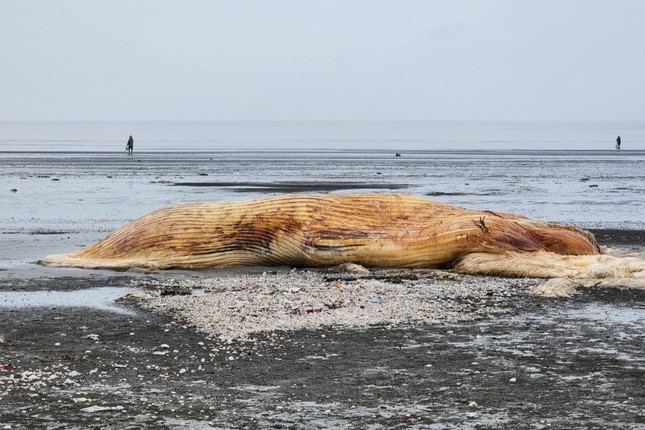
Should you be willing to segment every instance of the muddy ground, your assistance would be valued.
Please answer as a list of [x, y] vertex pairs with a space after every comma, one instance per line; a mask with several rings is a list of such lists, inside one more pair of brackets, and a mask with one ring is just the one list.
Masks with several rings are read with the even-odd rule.
[[[427, 429], [550, 428], [645, 429], [645, 292], [636, 290], [592, 289], [570, 299], [535, 299], [524, 290], [503, 299], [508, 313], [471, 322], [351, 329], [327, 327], [315, 330], [263, 334], [244, 341], [224, 341], [201, 334], [168, 316], [148, 313], [131, 304], [120, 305], [125, 312], [58, 306], [0, 310], [0, 429], [246, 428], [253, 429], [371, 428], [412, 428]], [[130, 287], [141, 275], [107, 274], [100, 276], [0, 280], [1, 291], [62, 290], [66, 291], [97, 287]], [[628, 247], [643, 244], [643, 232], [605, 231], [596, 233], [603, 242]]]

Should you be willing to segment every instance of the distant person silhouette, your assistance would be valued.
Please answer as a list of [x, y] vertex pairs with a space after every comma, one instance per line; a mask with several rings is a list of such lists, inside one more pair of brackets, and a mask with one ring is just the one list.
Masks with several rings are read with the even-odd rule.
[[619, 150], [621, 149], [621, 138], [619, 135], [616, 139], [616, 149]]
[[132, 155], [133, 153], [133, 147], [134, 143], [132, 135], [130, 135], [126, 145], [126, 150], [128, 153], [128, 155]]

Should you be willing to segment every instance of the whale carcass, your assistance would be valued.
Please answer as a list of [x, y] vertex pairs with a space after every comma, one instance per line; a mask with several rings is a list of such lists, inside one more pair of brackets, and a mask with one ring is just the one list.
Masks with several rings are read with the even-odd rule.
[[599, 267], [606, 267], [616, 276], [615, 270], [636, 270], [611, 267], [611, 257], [602, 255], [593, 234], [575, 227], [533, 220], [523, 216], [501, 212], [470, 210], [411, 195], [369, 193], [364, 194], [314, 195], [289, 195], [241, 201], [181, 204], [157, 210], [134, 220], [93, 245], [74, 252], [46, 257], [39, 263], [50, 266], [114, 269], [142, 268], [155, 269], [203, 269], [242, 266], [284, 265], [298, 267], [317, 267], [353, 263], [369, 267], [449, 268], [464, 273], [507, 276], [554, 277], [578, 277], [601, 276]]

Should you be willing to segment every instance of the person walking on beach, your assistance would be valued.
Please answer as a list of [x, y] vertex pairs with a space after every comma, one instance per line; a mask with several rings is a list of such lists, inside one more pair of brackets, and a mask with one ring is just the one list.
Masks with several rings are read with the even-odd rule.
[[130, 135], [126, 145], [126, 150], [128, 153], [128, 155], [132, 155], [133, 151], [133, 145], [134, 143], [132, 135]]
[[616, 139], [616, 149], [619, 150], [621, 149], [621, 138], [619, 135]]

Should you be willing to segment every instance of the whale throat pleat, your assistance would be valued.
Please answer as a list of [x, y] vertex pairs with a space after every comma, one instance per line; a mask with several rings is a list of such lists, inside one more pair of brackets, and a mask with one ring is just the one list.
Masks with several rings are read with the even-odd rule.
[[325, 266], [347, 263], [354, 263], [372, 267], [450, 267], [467, 255], [474, 253], [498, 255], [510, 252], [548, 252], [560, 255], [587, 255], [599, 252], [592, 234], [576, 228], [535, 221], [518, 215], [463, 209], [413, 195], [372, 194], [312, 195], [289, 195], [237, 202], [194, 203], [177, 205], [157, 210], [134, 220], [93, 245], [71, 253], [49, 256], [40, 261], [43, 265], [92, 268], [129, 268], [133, 267], [166, 269], [175, 268], [198, 269], [222, 267], [262, 265]]

